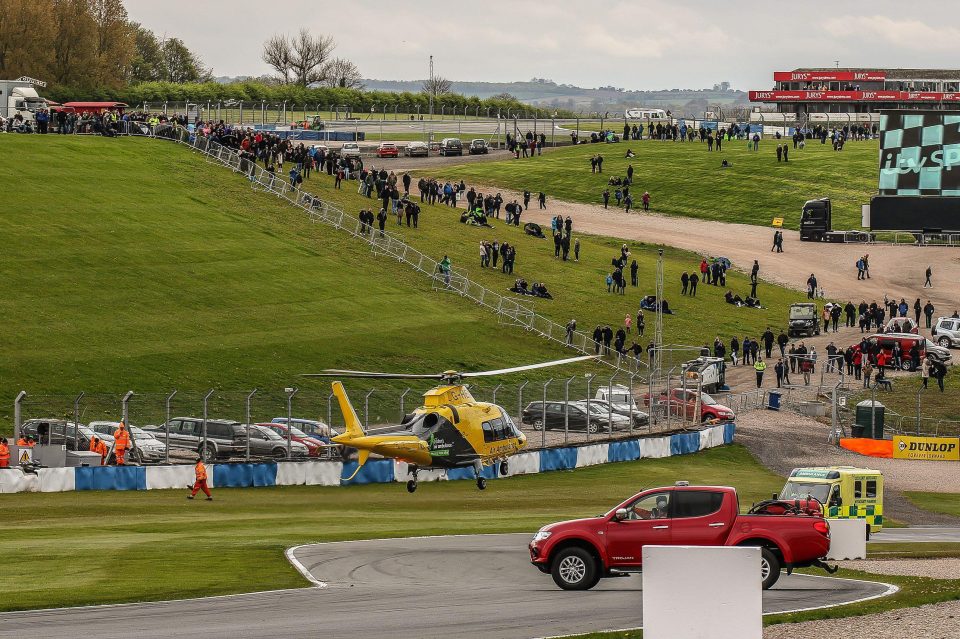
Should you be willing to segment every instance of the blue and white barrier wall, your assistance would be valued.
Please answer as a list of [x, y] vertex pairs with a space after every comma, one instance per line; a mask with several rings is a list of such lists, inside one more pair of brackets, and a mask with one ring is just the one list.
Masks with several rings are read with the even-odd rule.
[[[654, 438], [641, 438], [573, 447], [553, 448], [519, 454], [510, 458], [507, 476], [512, 476], [578, 468], [602, 464], [688, 454], [730, 443], [734, 440], [735, 424], [729, 423], [709, 427], [701, 431]], [[371, 460], [348, 482], [356, 469], [357, 462], [284, 462], [221, 464], [208, 464], [208, 483], [213, 487], [254, 487], [288, 485], [306, 485], [329, 486], [407, 481], [409, 477], [407, 463], [389, 460]], [[0, 469], [0, 493], [81, 491], [86, 490], [143, 490], [185, 488], [195, 482], [193, 465], [174, 466], [47, 468], [40, 469], [35, 473], [25, 473], [18, 468]], [[474, 479], [473, 469], [465, 468], [449, 470], [423, 470], [418, 475], [419, 481]], [[490, 480], [498, 477], [498, 467], [484, 467], [483, 476]]]

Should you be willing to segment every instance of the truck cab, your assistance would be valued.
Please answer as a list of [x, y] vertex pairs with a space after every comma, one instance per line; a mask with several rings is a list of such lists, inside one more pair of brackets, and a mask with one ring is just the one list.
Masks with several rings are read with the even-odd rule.
[[807, 201], [802, 208], [800, 224], [800, 241], [823, 241], [832, 229], [832, 212], [830, 198], [822, 198], [820, 199]]
[[698, 382], [703, 392], [710, 393], [716, 393], [725, 386], [725, 362], [723, 358], [702, 356], [684, 364], [683, 368], [688, 388], [696, 389]]
[[827, 519], [865, 519], [867, 523], [867, 535], [881, 531], [883, 523], [883, 477], [880, 471], [846, 466], [797, 468], [793, 470], [780, 494], [780, 500], [802, 499], [811, 496], [823, 504]]
[[611, 386], [602, 386], [598, 388], [594, 399], [604, 401], [608, 401], [613, 406], [614, 410], [622, 414], [627, 414], [631, 409], [635, 413], [641, 412], [627, 386], [617, 385]]
[[26, 81], [0, 81], [0, 115], [11, 120], [18, 112], [26, 122], [34, 121], [36, 111], [47, 109], [47, 102], [38, 95], [36, 88]]

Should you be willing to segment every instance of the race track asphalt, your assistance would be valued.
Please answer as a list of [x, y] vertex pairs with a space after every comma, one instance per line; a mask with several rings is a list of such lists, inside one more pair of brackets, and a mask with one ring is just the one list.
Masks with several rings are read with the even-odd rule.
[[[67, 639], [77, 637], [115, 638], [135, 636], [146, 639], [174, 636], [248, 638], [273, 637], [364, 637], [389, 636], [394, 639], [438, 637], [528, 638], [637, 627], [641, 625], [642, 593], [640, 576], [604, 580], [589, 592], [567, 592], [557, 589], [550, 578], [528, 564], [527, 534], [377, 540], [320, 544], [299, 547], [291, 553], [310, 575], [326, 587], [177, 601], [0, 614], [0, 637]], [[839, 604], [882, 594], [888, 589], [884, 584], [784, 574], [774, 589], [763, 594], [763, 610], [769, 613]]]
[[960, 543], [960, 528], [954, 527], [911, 527], [909, 528], [885, 528], [880, 532], [871, 536], [870, 542], [881, 543]]

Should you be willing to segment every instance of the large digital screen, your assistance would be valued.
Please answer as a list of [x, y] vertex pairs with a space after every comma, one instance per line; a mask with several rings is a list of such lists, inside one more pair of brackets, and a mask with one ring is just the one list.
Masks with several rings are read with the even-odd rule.
[[880, 161], [879, 194], [897, 196], [960, 196], [960, 111], [889, 111], [881, 114], [880, 125]]

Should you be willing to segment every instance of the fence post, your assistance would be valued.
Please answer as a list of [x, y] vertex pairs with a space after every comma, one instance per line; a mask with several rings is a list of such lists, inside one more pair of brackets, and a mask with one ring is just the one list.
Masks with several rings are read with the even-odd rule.
[[287, 396], [287, 459], [291, 459], [292, 449], [292, 401], [294, 396], [299, 391], [299, 387], [288, 387], [284, 389]]
[[502, 387], [502, 383], [498, 383], [496, 387], [492, 390], [491, 398], [491, 403], [496, 404], [496, 397], [498, 390]]
[[334, 393], [329, 393], [327, 400], [327, 425], [332, 431], [332, 402], [334, 398]]
[[526, 380], [519, 386], [518, 391], [518, 411], [517, 415], [518, 419], [522, 424], [523, 404], [523, 399], [522, 401], [523, 394], [523, 390], [530, 380]]
[[[259, 391], [256, 387], [246, 396], [245, 405], [246, 450], [245, 457], [246, 462], [250, 463], [250, 432], [249, 432], [251, 421], [251, 401], [253, 396]], [[288, 422], [287, 426], [288, 432], [293, 426]]]
[[632, 435], [633, 425], [634, 409], [633, 386], [634, 378], [638, 374], [634, 373], [629, 376], [628, 388], [629, 420], [629, 431]]
[[82, 390], [74, 402], [74, 450], [79, 451], [79, 406], [81, 401], [85, 394]]
[[920, 436], [921, 424], [921, 395], [925, 388], [922, 384], [918, 389], [916, 399], [917, 412], [916, 423], [916, 432], [917, 436]]
[[612, 436], [612, 408], [613, 386], [613, 382], [615, 378], [620, 374], [615, 372], [610, 378], [608, 382], [608, 395], [607, 399], [608, 407], [608, 436]]
[[401, 422], [405, 414], [405, 397], [409, 392], [412, 388], [407, 387], [400, 396], [399, 400], [400, 402], [400, 406]]
[[207, 447], [207, 432], [208, 410], [208, 401], [209, 399], [215, 391], [215, 389], [211, 389], [204, 397], [203, 402], [202, 438], [202, 445], [200, 455], [201, 460], [207, 461], [206, 457], [208, 452]]
[[171, 416], [171, 405], [172, 399], [177, 395], [177, 390], [173, 390], [165, 399], [166, 418], [164, 426], [165, 442], [165, 458], [164, 463], [169, 465], [169, 427]]
[[569, 384], [575, 379], [575, 375], [564, 382], [564, 443], [568, 443], [569, 425]]
[[590, 437], [589, 424], [589, 416], [591, 413], [590, 407], [591, 397], [591, 387], [592, 381], [594, 374], [590, 373], [586, 373], [585, 376], [587, 381], [586, 384], [586, 412], [588, 419], [586, 426], [586, 437], [589, 442]]
[[541, 446], [545, 448], [545, 435], [547, 427], [546, 412], [547, 394], [547, 390], [554, 378], [550, 378], [543, 386], [542, 420], [541, 441]]
[[369, 427], [369, 423], [368, 414], [369, 406], [368, 402], [369, 398], [377, 389], [372, 389], [364, 396], [364, 426], [365, 428]]

